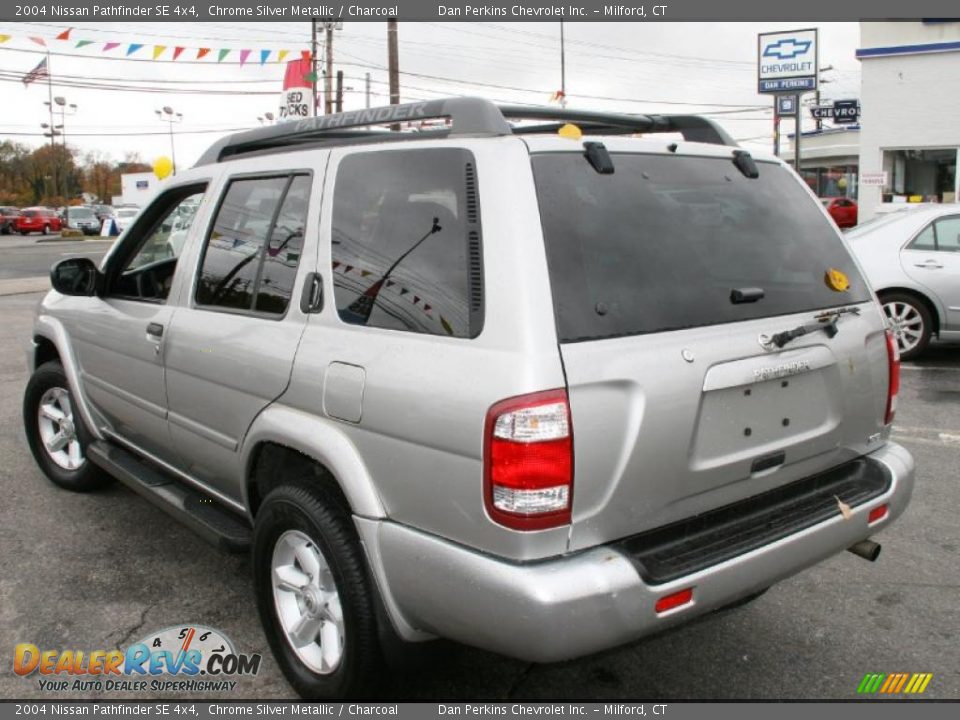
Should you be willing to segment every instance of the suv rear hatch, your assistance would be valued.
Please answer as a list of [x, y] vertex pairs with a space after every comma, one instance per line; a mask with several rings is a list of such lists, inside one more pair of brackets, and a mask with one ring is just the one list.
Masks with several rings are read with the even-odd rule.
[[[731, 505], [848, 462], [879, 445], [883, 433], [888, 377], [887, 349], [883, 321], [866, 284], [837, 233], [813, 197], [789, 169], [775, 162], [758, 162], [759, 178], [751, 179], [732, 162], [730, 149], [707, 149], [704, 154], [612, 152], [613, 174], [599, 174], [580, 152], [532, 153], [557, 324], [572, 413], [575, 465], [570, 550], [616, 540]], [[760, 339], [804, 325], [813, 328], [778, 348]], [[841, 308], [850, 309], [837, 318], [831, 338], [816, 316]]]

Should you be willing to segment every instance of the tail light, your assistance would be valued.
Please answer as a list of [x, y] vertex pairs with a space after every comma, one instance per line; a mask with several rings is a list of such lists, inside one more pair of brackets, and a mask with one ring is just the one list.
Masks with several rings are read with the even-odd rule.
[[884, 424], [888, 425], [892, 423], [895, 415], [900, 382], [900, 359], [899, 350], [894, 336], [891, 330], [886, 330], [886, 339], [888, 359], [888, 393], [884, 420]]
[[558, 389], [506, 399], [492, 406], [486, 415], [484, 441], [484, 498], [487, 512], [494, 521], [515, 530], [540, 530], [569, 524], [571, 517], [573, 473], [573, 444], [570, 410], [566, 390]]

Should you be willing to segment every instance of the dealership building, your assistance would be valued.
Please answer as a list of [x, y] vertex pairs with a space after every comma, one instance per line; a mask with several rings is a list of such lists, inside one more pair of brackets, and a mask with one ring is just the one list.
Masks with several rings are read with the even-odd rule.
[[858, 193], [861, 221], [904, 203], [927, 202], [956, 202], [959, 196], [957, 167], [960, 154], [960, 21], [925, 20], [894, 22], [862, 22], [860, 47], [856, 54], [861, 63], [861, 119], [859, 163], [860, 177]]

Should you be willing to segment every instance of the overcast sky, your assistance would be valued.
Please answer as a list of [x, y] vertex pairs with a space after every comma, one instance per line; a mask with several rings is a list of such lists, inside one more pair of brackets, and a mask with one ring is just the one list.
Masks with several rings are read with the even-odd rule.
[[[284, 68], [275, 62], [279, 49], [290, 50], [290, 60], [309, 47], [310, 23], [94, 23], [77, 25], [66, 42], [53, 39], [67, 24], [0, 22], [0, 34], [13, 36], [0, 46], [0, 137], [36, 146], [42, 142], [40, 123], [48, 121], [46, 81], [25, 86], [18, 80], [43, 58], [43, 48], [28, 38], [43, 37], [52, 52], [53, 93], [78, 106], [76, 115], [66, 118], [67, 142], [85, 152], [96, 151], [121, 160], [127, 152], [136, 152], [147, 162], [171, 152], [167, 126], [156, 118], [155, 110], [167, 105], [183, 115], [183, 122], [175, 126], [176, 159], [180, 168], [192, 164], [209, 144], [226, 131], [259, 126], [257, 117], [277, 110]], [[568, 107], [637, 112], [718, 112], [714, 117], [747, 146], [770, 148], [772, 136], [771, 97], [756, 94], [756, 33], [819, 26], [821, 66], [833, 65], [823, 89], [824, 99], [859, 97], [858, 28], [857, 23], [622, 23], [565, 23]], [[400, 23], [400, 70], [402, 101], [456, 95], [474, 95], [501, 101], [546, 104], [560, 85], [559, 23]], [[386, 23], [345, 23], [334, 42], [334, 68], [345, 72], [345, 109], [364, 107], [364, 73], [371, 73], [372, 105], [387, 104]], [[125, 60], [128, 43], [142, 43], [144, 47]], [[233, 49], [222, 64], [215, 61], [219, 48]], [[173, 46], [186, 46], [178, 61], [170, 62]], [[261, 49], [272, 49], [269, 63], [259, 65]], [[214, 48], [201, 62], [195, 60], [199, 47]], [[245, 66], [239, 64], [240, 49], [253, 50]], [[155, 45], [169, 46], [156, 62], [152, 58]], [[120, 42], [122, 46], [103, 53], [106, 42]], [[119, 89], [76, 87], [76, 83], [114, 87]], [[96, 42], [77, 49], [80, 39]], [[106, 133], [95, 138], [81, 133]]]

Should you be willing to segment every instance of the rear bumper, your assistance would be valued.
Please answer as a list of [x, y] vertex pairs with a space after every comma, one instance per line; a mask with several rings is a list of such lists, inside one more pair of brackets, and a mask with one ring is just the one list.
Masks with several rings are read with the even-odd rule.
[[[613, 546], [601, 546], [573, 555], [540, 562], [520, 564], [489, 556], [395, 523], [357, 519], [357, 524], [387, 609], [399, 634], [413, 640], [425, 632], [528, 661], [552, 662], [604, 650], [662, 630], [728, 604], [826, 559], [885, 528], [905, 510], [912, 492], [914, 465], [911, 455], [901, 446], [891, 443], [870, 455], [891, 478], [888, 490], [853, 510], [850, 520], [838, 515], [764, 546], [702, 570], [655, 586], [645, 583], [628, 556]], [[660, 615], [653, 609], [658, 598], [692, 586], [693, 602]], [[868, 511], [883, 503], [890, 505], [887, 517], [867, 527]]]

